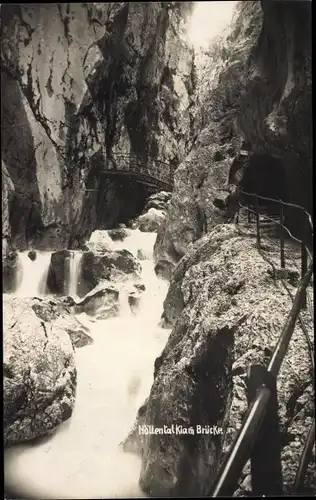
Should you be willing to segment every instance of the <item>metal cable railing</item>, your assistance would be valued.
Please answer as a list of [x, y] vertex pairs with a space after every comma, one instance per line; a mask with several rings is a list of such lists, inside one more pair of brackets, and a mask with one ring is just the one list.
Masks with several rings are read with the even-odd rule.
[[280, 201], [281, 201], [283, 205], [294, 208], [299, 209], [300, 211], [305, 213], [309, 222], [310, 226], [313, 232], [313, 224], [311, 216], [305, 208], [299, 205], [291, 203], [292, 202], [286, 202], [282, 200], [278, 200], [267, 197], [262, 196], [255, 193], [249, 193], [245, 191], [240, 189], [239, 192], [241, 194], [259, 199], [276, 203], [280, 203]]
[[[294, 236], [286, 226], [279, 221], [276, 220], [269, 217], [270, 216], [263, 215], [263, 216], [265, 219], [270, 221], [274, 223], [272, 224], [276, 224], [283, 227], [283, 229], [287, 232], [289, 236], [292, 240], [298, 242], [296, 243], [302, 244], [302, 240], [300, 240]], [[254, 214], [257, 215], [257, 211], [253, 210], [248, 207], [241, 204], [239, 204], [239, 207], [245, 209]], [[306, 250], [310, 259], [312, 259], [313, 258], [308, 248], [306, 246]]]
[[[256, 201], [255, 211], [241, 204], [238, 198], [238, 203], [236, 223], [239, 223], [240, 208], [246, 209], [250, 213], [254, 213], [256, 217], [256, 227], [257, 247], [261, 254], [263, 249], [261, 244], [260, 231], [260, 222], [267, 220], [280, 227], [280, 246], [271, 240], [280, 251], [281, 268], [285, 268], [285, 260], [290, 258], [285, 251], [285, 232], [289, 235], [290, 239], [300, 244], [301, 256], [301, 279], [294, 298], [283, 280], [281, 280], [291, 298], [292, 306], [270, 360], [268, 367], [257, 365], [251, 366], [249, 371], [247, 392], [248, 400], [248, 409], [241, 428], [227, 456], [213, 487], [210, 497], [232, 496], [235, 491], [244, 466], [250, 457], [251, 463], [252, 493], [256, 496], [281, 495], [283, 489], [281, 459], [281, 446], [279, 425], [276, 380], [291, 339], [298, 318], [307, 343], [313, 373], [314, 369], [313, 349], [306, 325], [300, 313], [302, 309], [306, 309], [308, 296], [307, 289], [313, 274], [313, 258], [303, 239], [296, 238], [284, 224], [283, 205], [288, 205], [301, 210], [307, 215], [309, 226], [313, 230], [312, 219], [306, 210], [302, 207], [250, 193], [239, 191], [239, 193], [254, 197]], [[314, 422], [308, 434], [297, 472], [293, 489], [296, 494], [302, 486], [307, 467], [315, 433], [315, 427]], [[265, 214], [260, 221], [258, 198], [280, 204], [280, 222]], [[269, 262], [275, 270], [274, 263]]]

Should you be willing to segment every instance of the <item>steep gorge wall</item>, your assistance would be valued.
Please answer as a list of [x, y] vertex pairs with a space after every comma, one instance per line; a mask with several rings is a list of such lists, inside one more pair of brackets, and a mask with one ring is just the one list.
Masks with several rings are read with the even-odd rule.
[[[287, 201], [303, 206], [311, 213], [312, 209], [312, 85], [311, 62], [311, 2], [276, 2], [269, 0], [263, 0], [261, 4], [263, 13], [263, 22], [260, 36], [250, 55], [245, 91], [241, 100], [240, 113], [237, 117], [237, 126], [245, 138], [252, 146], [254, 153], [266, 153], [282, 161], [286, 176]], [[301, 213], [293, 209], [288, 215], [292, 231], [298, 232], [302, 224]]]
[[[194, 242], [223, 220], [223, 212], [214, 207], [213, 200], [221, 195], [221, 191], [228, 185], [229, 171], [234, 159], [239, 154], [243, 140], [249, 144], [253, 155], [265, 154], [280, 160], [285, 170], [287, 195], [287, 200], [302, 205], [311, 211], [312, 202], [311, 183], [312, 166], [311, 89], [311, 29], [310, 2], [283, 2], [263, 0], [261, 1], [238, 2], [228, 34], [215, 42], [209, 51], [208, 62], [199, 76], [196, 117], [199, 134], [191, 152], [175, 172], [175, 186], [165, 226], [158, 236], [155, 247], [155, 261], [171, 270]], [[290, 227], [298, 233], [302, 224], [296, 212], [287, 213]]]
[[[22, 249], [31, 246], [49, 249], [74, 247], [92, 232], [100, 218], [100, 211], [111, 212], [112, 184], [99, 173], [106, 163], [115, 161], [115, 153], [134, 154], [144, 160], [151, 157], [178, 164], [183, 158], [191, 142], [190, 119], [194, 83], [192, 79], [193, 53], [180, 34], [186, 12], [190, 10], [190, 2], [184, 7], [173, 3], [144, 3], [117, 2], [98, 4], [32, 4], [2, 6], [2, 157], [7, 175], [4, 202], [5, 247], [12, 246]], [[110, 227], [117, 222], [113, 217], [108, 222]], [[103, 225], [107, 223], [106, 217], [101, 217]], [[167, 139], [171, 148], [163, 146]]]

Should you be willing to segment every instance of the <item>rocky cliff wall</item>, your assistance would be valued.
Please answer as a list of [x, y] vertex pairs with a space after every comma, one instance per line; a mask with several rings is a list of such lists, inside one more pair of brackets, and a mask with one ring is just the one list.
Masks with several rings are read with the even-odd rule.
[[[215, 40], [206, 55], [206, 61], [199, 74], [196, 117], [198, 137], [190, 153], [175, 173], [175, 185], [165, 226], [159, 233], [155, 248], [155, 260], [171, 269], [196, 240], [222, 220], [223, 212], [213, 205], [214, 199], [221, 196], [221, 190], [227, 186], [230, 168], [239, 152], [243, 141], [249, 145], [255, 158], [263, 154], [283, 166], [285, 173], [286, 200], [311, 208], [312, 204], [311, 181], [312, 134], [311, 129], [311, 41], [310, 2], [281, 2], [265, 0], [238, 3], [230, 27], [225, 35]], [[290, 228], [298, 233], [302, 225], [297, 212], [286, 213]], [[271, 185], [275, 182], [271, 177], [268, 181]]]
[[[139, 410], [135, 425], [124, 444], [126, 450], [140, 453], [142, 460], [140, 483], [145, 492], [151, 496], [199, 496], [204, 497], [210, 494], [211, 486], [241, 426], [247, 407], [247, 382], [249, 366], [257, 364], [268, 366], [271, 357], [292, 306], [292, 301], [287, 290], [294, 295], [296, 287], [294, 267], [282, 280], [271, 260], [271, 251], [259, 252], [253, 234], [233, 224], [219, 224], [194, 244], [178, 264], [173, 274], [165, 301], [163, 317], [166, 325], [173, 327], [163, 352], [155, 361], [154, 380], [149, 396]], [[314, 414], [311, 364], [302, 327], [298, 321], [277, 380], [284, 494], [291, 494], [298, 464]], [[159, 428], [176, 426], [195, 429], [195, 434], [186, 433], [141, 435], [138, 426], [147, 424]], [[251, 481], [250, 468], [248, 463], [243, 470], [235, 496], [251, 496]], [[315, 490], [315, 462], [311, 461], [312, 474], [306, 480], [307, 493]], [[221, 428], [223, 433], [202, 433], [196, 429], [200, 425]], [[310, 338], [313, 343], [313, 320], [309, 314], [303, 313]], [[268, 239], [262, 238], [262, 248], [268, 249]], [[308, 293], [313, 293], [310, 285]]]
[[[190, 110], [193, 92], [192, 68], [193, 54], [181, 32], [190, 3], [183, 7], [182, 3], [145, 3], [116, 2], [100, 4], [33, 4], [2, 6], [2, 156], [13, 195], [5, 196], [6, 240], [21, 249], [31, 245], [42, 248], [74, 247], [94, 229], [102, 211], [111, 212], [112, 184], [99, 174], [106, 161], [115, 161], [115, 153], [132, 153], [145, 160], [150, 156], [177, 164], [184, 156], [190, 143]], [[118, 221], [110, 220], [110, 226]]]
[[[261, 4], [263, 13], [263, 22], [260, 36], [250, 55], [246, 79], [246, 86], [241, 102], [240, 113], [237, 118], [237, 126], [255, 153], [266, 153], [282, 161], [286, 177], [287, 200], [302, 206], [312, 212], [312, 86], [311, 63], [311, 2], [277, 2], [269, 0], [263, 0]], [[291, 230], [298, 232], [302, 224], [301, 215], [296, 209], [288, 214]]]

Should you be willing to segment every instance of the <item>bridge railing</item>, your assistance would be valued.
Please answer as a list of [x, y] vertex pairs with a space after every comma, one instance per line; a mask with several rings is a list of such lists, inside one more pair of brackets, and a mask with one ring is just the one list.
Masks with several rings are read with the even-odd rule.
[[150, 177], [152, 179], [164, 183], [168, 187], [172, 188], [173, 184], [173, 170], [170, 164], [158, 159], [150, 158], [146, 160], [131, 154], [115, 153], [107, 160], [107, 167], [103, 169], [103, 173], [112, 172], [117, 170]]
[[[277, 377], [288, 348], [295, 326], [297, 319], [301, 320], [300, 312], [306, 305], [306, 291], [313, 274], [313, 260], [311, 254], [304, 241], [300, 241], [302, 250], [302, 257], [301, 280], [294, 298], [292, 297], [292, 305], [270, 360], [268, 367], [261, 365], [251, 365], [248, 373], [247, 390], [248, 408], [241, 427], [235, 440], [228, 453], [210, 492], [209, 497], [232, 496], [236, 490], [244, 467], [249, 459], [251, 463], [251, 472], [252, 494], [255, 496], [282, 495], [283, 491], [281, 456], [281, 439], [279, 425], [277, 387]], [[293, 489], [294, 494], [300, 492], [310, 457], [311, 450], [315, 441], [315, 420], [309, 431], [298, 467]], [[256, 217], [257, 245], [259, 252], [261, 245], [258, 194], [244, 193], [255, 198], [254, 210], [244, 206], [238, 200], [238, 207], [236, 223], [238, 223], [240, 207], [252, 211]], [[281, 267], [285, 267], [284, 241], [281, 230], [280, 253]], [[285, 203], [280, 200], [267, 199], [280, 204], [280, 224], [285, 231], [282, 208]], [[313, 227], [311, 218], [304, 208], [291, 204], [287, 204], [302, 210], [308, 217], [309, 225]], [[314, 373], [314, 361], [313, 352], [310, 348], [312, 369]], [[307, 263], [307, 254], [311, 262]], [[305, 329], [309, 341], [308, 333]]]

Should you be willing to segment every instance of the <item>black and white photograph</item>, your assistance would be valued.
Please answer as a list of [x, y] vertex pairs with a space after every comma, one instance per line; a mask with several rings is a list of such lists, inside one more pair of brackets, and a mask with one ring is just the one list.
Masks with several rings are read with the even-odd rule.
[[130, 498], [307, 497], [316, 496], [313, 233], [312, 0], [211, 0], [207, 1], [142, 2], [6, 3], [0, 4], [1, 40], [2, 277], [3, 301], [3, 500], [85, 500]]

